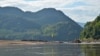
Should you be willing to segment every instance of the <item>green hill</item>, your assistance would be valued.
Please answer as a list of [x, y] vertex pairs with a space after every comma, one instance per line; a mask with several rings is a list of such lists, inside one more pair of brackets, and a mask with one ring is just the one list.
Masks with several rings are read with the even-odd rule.
[[55, 41], [66, 41], [73, 40], [79, 38], [79, 35], [82, 29], [82, 27], [75, 22], [70, 18], [67, 16], [62, 12], [53, 8], [45, 8], [39, 11], [35, 12], [31, 12], [27, 11], [25, 12], [19, 9], [20, 8], [12, 7], [0, 7], [0, 39], [15, 40], [40, 40]]
[[84, 28], [83, 31], [82, 31], [80, 36], [82, 40], [83, 39], [86, 38], [87, 39], [91, 38], [92, 39], [100, 39], [100, 15], [98, 16], [97, 16], [95, 20], [91, 22], [87, 22], [87, 23]]

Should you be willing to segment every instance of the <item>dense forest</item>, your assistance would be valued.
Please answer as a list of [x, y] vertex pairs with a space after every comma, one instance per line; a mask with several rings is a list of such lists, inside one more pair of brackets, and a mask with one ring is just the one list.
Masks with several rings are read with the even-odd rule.
[[82, 38], [80, 39], [100, 39], [100, 15], [98, 16], [97, 16], [95, 20], [91, 22], [87, 22], [82, 32], [81, 33], [80, 37]]

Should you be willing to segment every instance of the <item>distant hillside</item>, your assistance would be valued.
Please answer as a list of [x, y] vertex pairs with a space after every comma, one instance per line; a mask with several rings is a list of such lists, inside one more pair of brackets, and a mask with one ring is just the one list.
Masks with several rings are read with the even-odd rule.
[[82, 32], [81, 33], [81, 37], [80, 35], [81, 39], [87, 38], [86, 39], [90, 38], [95, 39], [100, 39], [100, 15], [98, 16], [97, 16], [95, 20], [91, 22], [87, 22], [87, 23], [84, 28]]
[[85, 23], [76, 22], [82, 27], [84, 27]]
[[79, 38], [79, 35], [82, 29], [83, 28], [67, 16], [62, 12], [53, 8], [45, 8], [37, 12], [33, 12], [27, 11], [25, 12], [19, 9], [20, 8], [12, 7], [0, 7], [0, 39], [18, 40], [42, 40], [55, 41], [53, 40], [58, 41], [66, 41], [73, 40]]

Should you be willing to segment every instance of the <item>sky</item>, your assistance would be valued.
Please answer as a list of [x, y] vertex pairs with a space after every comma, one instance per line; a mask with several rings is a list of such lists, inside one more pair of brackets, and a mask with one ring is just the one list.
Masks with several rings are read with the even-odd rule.
[[93, 21], [100, 13], [100, 0], [0, 0], [0, 7], [10, 6], [15, 7], [17, 7], [23, 10], [24, 11], [30, 11], [35, 12], [40, 10], [44, 8], [54, 8], [58, 10], [60, 10], [65, 14], [71, 18], [73, 20], [77, 22], [85, 23], [89, 21]]

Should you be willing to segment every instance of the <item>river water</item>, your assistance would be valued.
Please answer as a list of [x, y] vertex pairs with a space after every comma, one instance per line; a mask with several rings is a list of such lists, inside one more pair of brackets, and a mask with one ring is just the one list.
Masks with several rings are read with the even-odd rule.
[[43, 44], [41, 45], [12, 45], [4, 46], [0, 46], [0, 56], [100, 56], [100, 44]]

